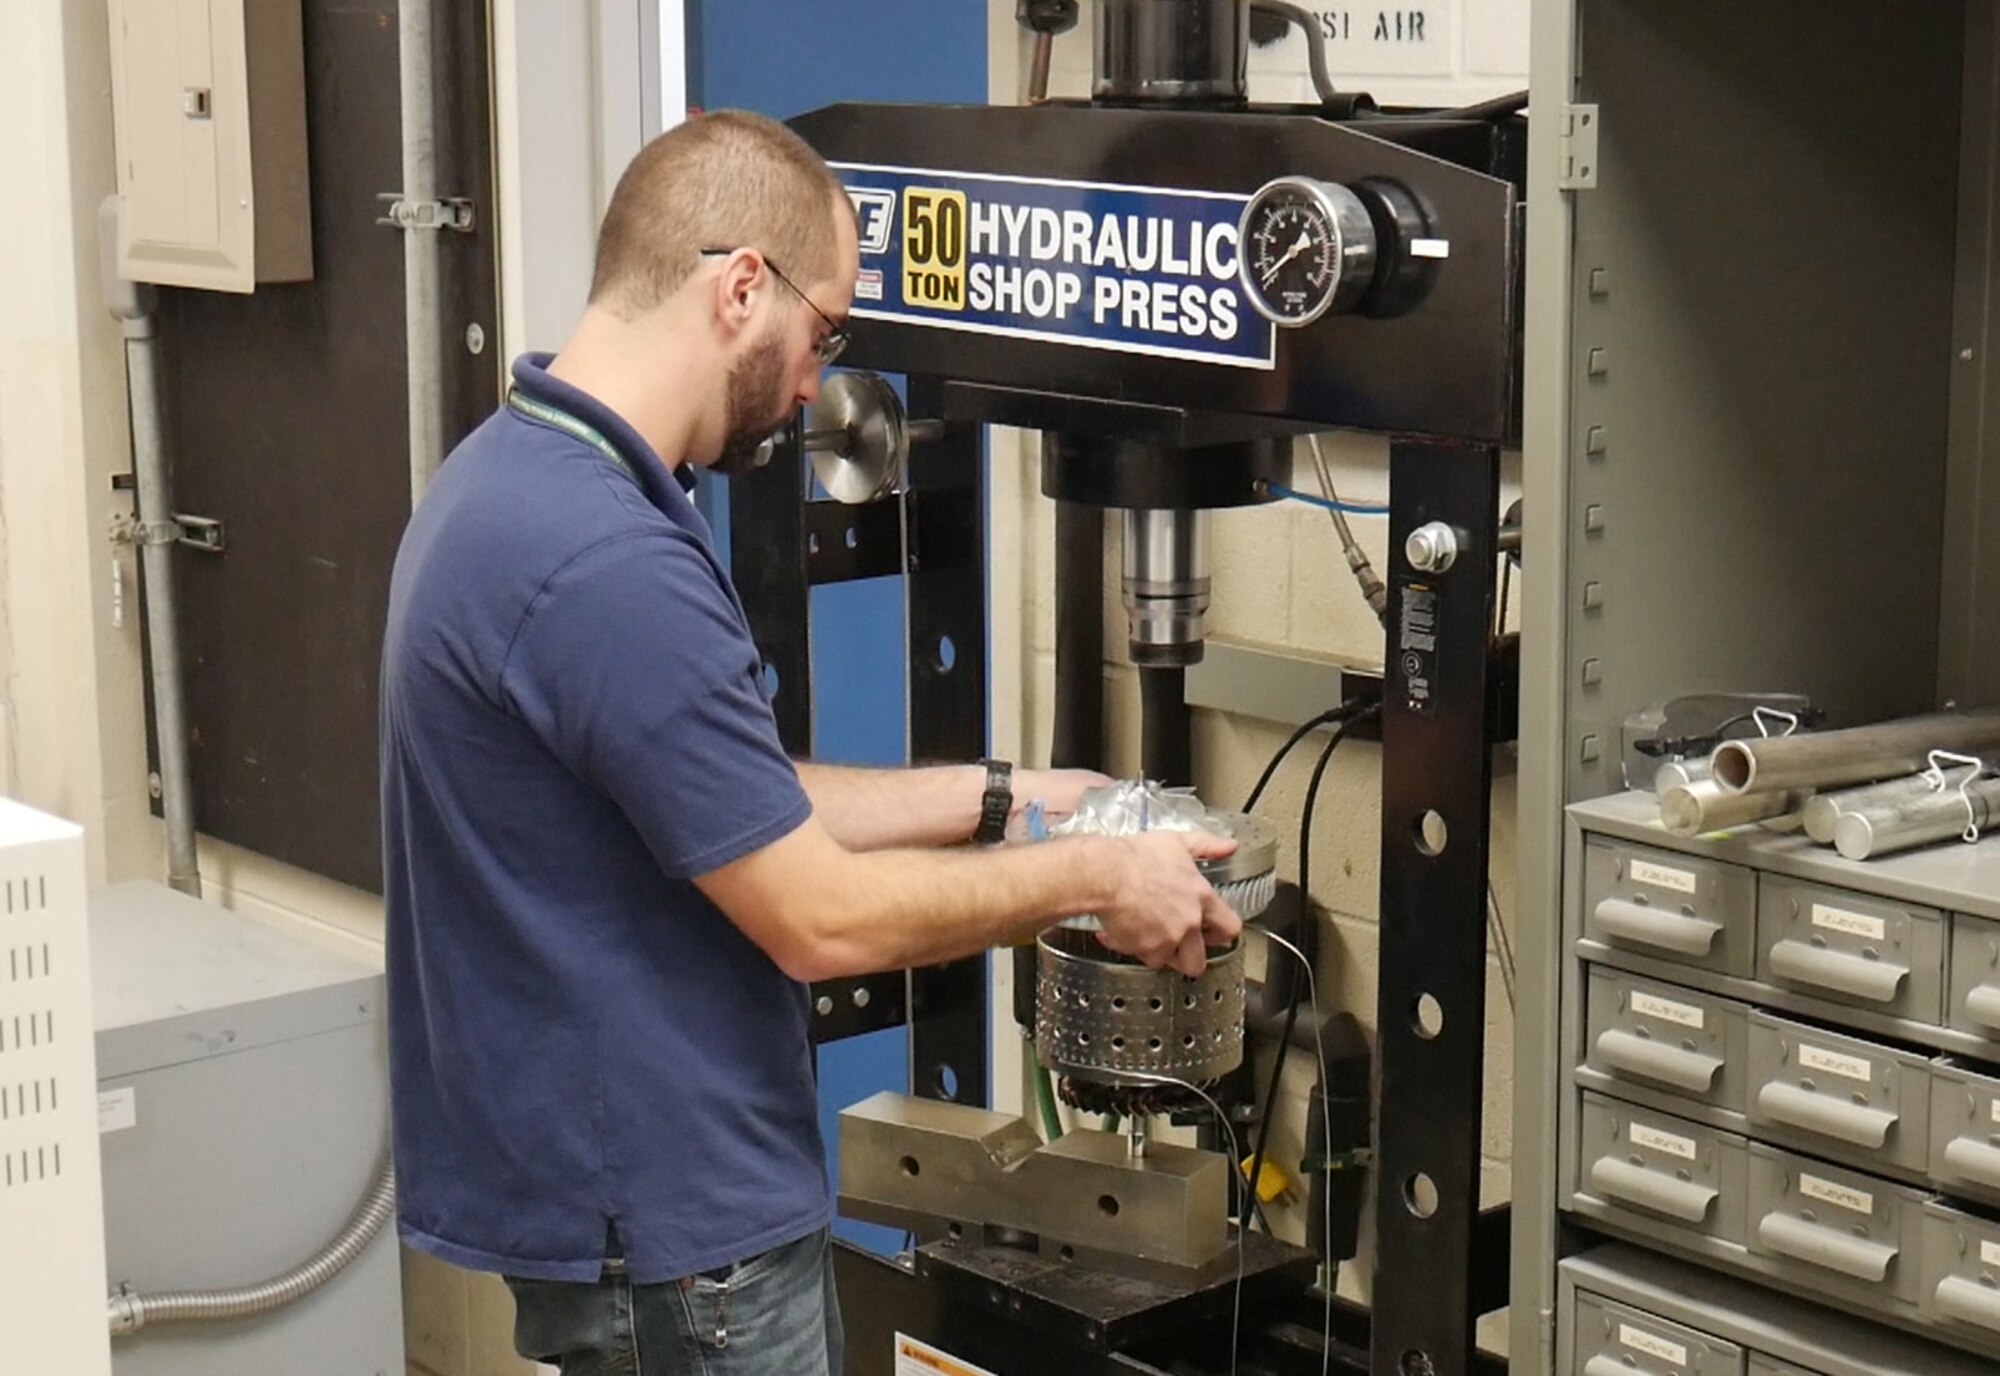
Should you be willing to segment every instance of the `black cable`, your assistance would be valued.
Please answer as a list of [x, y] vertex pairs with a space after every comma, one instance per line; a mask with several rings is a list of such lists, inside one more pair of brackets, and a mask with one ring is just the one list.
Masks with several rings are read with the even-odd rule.
[[1485, 101], [1440, 112], [1425, 118], [1456, 120], [1499, 121], [1519, 113], [1527, 107], [1529, 102], [1529, 92], [1524, 90]]
[[[1379, 704], [1370, 703], [1360, 707], [1349, 720], [1341, 721], [1321, 753], [1309, 782], [1301, 813], [1299, 851], [1299, 881], [1306, 922], [1312, 922], [1310, 870], [1310, 838], [1318, 791], [1331, 760], [1353, 724], [1379, 712]], [[1290, 1000], [1265, 1094], [1258, 1126], [1258, 1143], [1249, 1174], [1251, 1192], [1254, 1199], [1272, 1128], [1276, 1096], [1302, 1000], [1296, 996]], [[1313, 979], [1313, 972], [1302, 972], [1304, 978]]]
[[1299, 726], [1271, 758], [1240, 811], [1247, 813], [1252, 811], [1290, 752], [1312, 731], [1329, 724], [1343, 722], [1360, 712], [1369, 705], [1367, 699], [1351, 698], [1339, 706], [1322, 713]]
[[1313, 84], [1322, 104], [1335, 104], [1340, 98], [1332, 81], [1327, 56], [1325, 35], [1316, 17], [1300, 5], [1281, 0], [1251, 0], [1252, 8], [1282, 17], [1302, 30], [1307, 41], [1309, 65]]

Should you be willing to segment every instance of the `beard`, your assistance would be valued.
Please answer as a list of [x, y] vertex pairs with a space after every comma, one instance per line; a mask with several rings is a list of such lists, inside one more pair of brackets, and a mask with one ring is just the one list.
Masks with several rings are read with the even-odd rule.
[[739, 476], [754, 469], [761, 445], [790, 421], [792, 407], [782, 394], [785, 369], [784, 347], [779, 331], [774, 329], [749, 348], [731, 370], [726, 401], [727, 434], [720, 455], [711, 466], [712, 471], [729, 477]]

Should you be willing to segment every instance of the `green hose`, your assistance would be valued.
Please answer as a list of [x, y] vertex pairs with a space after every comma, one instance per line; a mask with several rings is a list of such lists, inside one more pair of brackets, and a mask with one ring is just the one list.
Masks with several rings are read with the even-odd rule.
[[1052, 1142], [1064, 1135], [1057, 1109], [1051, 1078], [1047, 1067], [1037, 1060], [1034, 1077], [1035, 1094], [1043, 1120], [1046, 1139]]

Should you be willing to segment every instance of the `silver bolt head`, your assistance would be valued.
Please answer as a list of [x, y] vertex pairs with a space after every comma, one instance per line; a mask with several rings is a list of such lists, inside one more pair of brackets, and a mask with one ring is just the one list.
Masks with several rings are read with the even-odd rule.
[[1405, 549], [1406, 558], [1411, 567], [1421, 572], [1437, 574], [1447, 571], [1454, 564], [1459, 552], [1458, 536], [1453, 528], [1442, 522], [1431, 522], [1416, 529], [1407, 537]]

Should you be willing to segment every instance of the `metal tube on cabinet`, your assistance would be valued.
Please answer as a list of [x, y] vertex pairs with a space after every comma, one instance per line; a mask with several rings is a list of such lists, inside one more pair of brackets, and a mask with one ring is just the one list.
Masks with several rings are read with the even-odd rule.
[[1850, 729], [1783, 737], [1725, 742], [1714, 754], [1714, 775], [1721, 784], [1732, 792], [1763, 792], [1806, 787], [1824, 789], [1901, 777], [1923, 769], [1932, 750], [1976, 751], [2000, 747], [2000, 713], [1942, 713]]
[[1664, 796], [1669, 789], [1692, 784], [1713, 778], [1712, 757], [1703, 757], [1673, 760], [1662, 764], [1655, 773], [1652, 790], [1656, 796]]
[[1791, 815], [1804, 803], [1808, 795], [1801, 790], [1736, 794], [1726, 791], [1713, 778], [1671, 786], [1660, 794], [1661, 820], [1670, 834], [1692, 836]]
[[1803, 811], [1804, 828], [1809, 838], [1820, 845], [1834, 845], [1838, 820], [1843, 815], [1893, 803], [1933, 792], [1934, 788], [1925, 776], [1913, 774], [1905, 778], [1818, 794], [1807, 803]]
[[1955, 785], [1839, 817], [1834, 839], [1841, 856], [1851, 860], [1866, 860], [1961, 836], [1970, 825], [1983, 831], [2000, 822], [2000, 779], [1982, 779], [1961, 787]]

